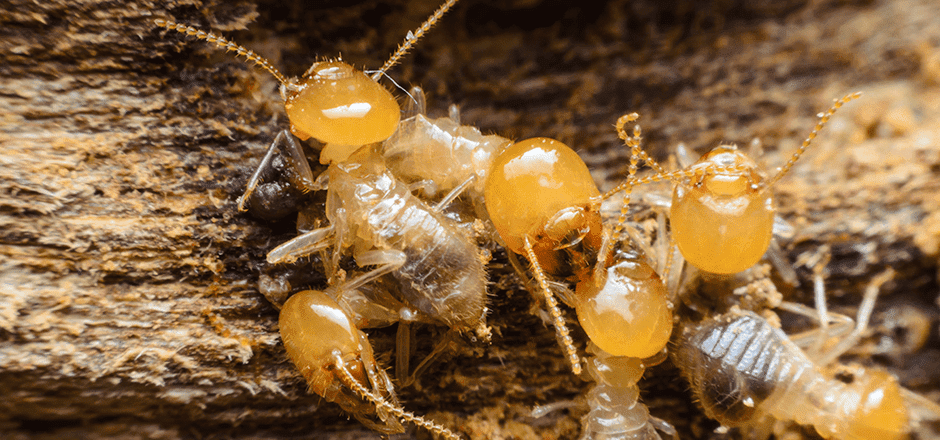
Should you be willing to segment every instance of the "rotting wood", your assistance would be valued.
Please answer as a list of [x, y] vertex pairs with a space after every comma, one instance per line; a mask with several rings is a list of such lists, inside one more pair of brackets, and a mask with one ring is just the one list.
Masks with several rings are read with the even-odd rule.
[[[284, 120], [271, 78], [202, 44], [163, 34], [150, 23], [163, 16], [224, 32], [268, 57], [290, 74], [302, 72], [314, 57], [342, 56], [355, 64], [377, 67], [403, 35], [437, 5], [435, 1], [338, 3], [312, 7], [298, 3], [236, 4], [190, 1], [112, 3], [15, 0], [0, 8], [0, 325], [0, 429], [6, 438], [57, 438], [78, 435], [114, 438], [283, 437], [326, 430], [341, 438], [373, 435], [310, 394], [286, 358], [276, 333], [276, 312], [254, 287], [266, 251], [292, 234], [289, 221], [272, 224], [235, 213], [234, 201], [261, 154]], [[639, 111], [648, 146], [661, 157], [679, 141], [702, 152], [724, 140], [744, 144], [758, 136], [770, 150], [794, 148], [833, 98], [858, 89], [867, 95], [840, 112], [812, 151], [780, 185], [781, 212], [795, 227], [795, 237], [783, 243], [792, 261], [804, 261], [826, 243], [833, 251], [829, 282], [835, 308], [851, 308], [869, 277], [888, 264], [900, 270], [876, 312], [885, 353], [877, 357], [909, 386], [936, 399], [940, 396], [937, 292], [940, 195], [940, 13], [933, 1], [882, 2], [790, 1], [762, 7], [743, 2], [682, 2], [658, 7], [648, 1], [612, 1], [570, 10], [545, 2], [464, 2], [391, 74], [398, 82], [424, 85], [435, 111], [460, 103], [464, 121], [513, 138], [552, 135], [579, 149], [599, 181], [610, 187], [625, 171], [626, 156], [611, 126], [621, 113]], [[494, 345], [463, 349], [424, 376], [419, 387], [400, 390], [406, 406], [477, 438], [577, 437], [579, 410], [560, 411], [537, 421], [525, 416], [530, 406], [574, 398], [588, 385], [571, 376], [549, 329], [529, 313], [530, 299], [498, 265], [506, 261], [498, 252], [492, 270]], [[651, 370], [641, 387], [653, 414], [675, 423], [686, 436], [708, 437], [715, 424], [702, 418], [668, 364]], [[890, 325], [909, 333], [926, 317], [927, 341], [906, 346]], [[389, 331], [371, 332], [377, 353], [389, 354], [395, 337]], [[792, 297], [806, 301], [808, 269], [798, 269], [805, 284]], [[422, 348], [430, 345], [436, 329], [423, 329]], [[779, 155], [768, 153], [768, 163], [781, 163]]]

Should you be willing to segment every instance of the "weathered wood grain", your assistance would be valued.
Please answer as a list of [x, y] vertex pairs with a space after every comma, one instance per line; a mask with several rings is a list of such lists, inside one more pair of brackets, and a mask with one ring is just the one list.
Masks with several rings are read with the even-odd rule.
[[[309, 395], [278, 341], [275, 310], [255, 288], [266, 251], [293, 234], [290, 219], [272, 224], [236, 212], [234, 202], [268, 143], [286, 122], [272, 78], [205, 45], [154, 28], [153, 18], [169, 18], [222, 32], [262, 54], [289, 74], [300, 74], [314, 59], [341, 55], [356, 65], [376, 68], [405, 34], [437, 6], [435, 1], [295, 2], [129, 1], [11, 1], [0, 5], [0, 391], [0, 431], [4, 438], [282, 438], [302, 436], [346, 438], [373, 437], [334, 406]], [[467, 0], [451, 13], [391, 75], [399, 84], [420, 84], [429, 92], [432, 112], [442, 113], [451, 102], [461, 105], [463, 121], [509, 137], [553, 136], [579, 149], [598, 181], [610, 188], [625, 172], [627, 155], [612, 126], [622, 113], [639, 111], [647, 145], [661, 159], [680, 141], [700, 152], [727, 140], [744, 146], [756, 137], [767, 147], [766, 163], [782, 164], [781, 154], [797, 146], [832, 99], [859, 89], [867, 94], [838, 113], [810, 153], [779, 186], [780, 212], [794, 227], [794, 236], [781, 242], [791, 261], [806, 262], [824, 245], [832, 251], [828, 282], [835, 309], [850, 311], [868, 278], [890, 265], [900, 272], [878, 305], [874, 337], [861, 347], [910, 387], [936, 400], [940, 397], [937, 259], [940, 233], [940, 8], [931, 0], [889, 1], [684, 2], [615, 1], [559, 6], [552, 2], [488, 2]], [[589, 384], [571, 375], [550, 331], [531, 312], [531, 300], [505, 268], [506, 259], [498, 250], [491, 265], [494, 344], [484, 347], [465, 346], [423, 376], [419, 386], [400, 390], [405, 405], [474, 438], [576, 438], [583, 408], [557, 412], [536, 421], [526, 414], [535, 405], [576, 398]], [[642, 386], [652, 413], [677, 425], [686, 438], [721, 438], [690, 400], [669, 364], [652, 369]], [[394, 330], [371, 332], [376, 351], [388, 360], [394, 343]], [[786, 290], [796, 300], [807, 301], [809, 268], [797, 266], [803, 286]], [[419, 352], [428, 350], [440, 330], [419, 329]]]

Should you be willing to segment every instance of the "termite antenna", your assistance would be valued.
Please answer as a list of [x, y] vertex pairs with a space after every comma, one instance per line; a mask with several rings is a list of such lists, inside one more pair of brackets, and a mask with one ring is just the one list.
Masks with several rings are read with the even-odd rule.
[[370, 401], [377, 406], [382, 408], [398, 418], [415, 424], [447, 439], [452, 440], [462, 440], [461, 437], [449, 430], [445, 427], [415, 415], [397, 406], [391, 404], [382, 397], [371, 392], [355, 379], [346, 367], [340, 354], [336, 353], [334, 356], [334, 368], [341, 373], [340, 377], [344, 384], [366, 399]]
[[265, 59], [252, 51], [244, 47], [212, 33], [203, 31], [191, 26], [161, 19], [155, 19], [154, 23], [158, 26], [184, 34], [213, 44], [227, 51], [231, 51], [235, 52], [239, 55], [245, 56], [247, 60], [252, 62], [270, 72], [277, 80], [281, 84], [287, 86], [293, 84]]
[[[638, 169], [638, 164], [641, 158], [640, 153], [646, 154], [640, 147], [641, 134], [641, 129], [639, 125], [635, 125], [632, 135], [628, 134], [625, 127], [627, 123], [634, 122], [639, 118], [639, 114], [635, 112], [621, 116], [617, 121], [616, 128], [619, 136], [626, 146], [631, 149], [630, 162], [628, 170], [628, 179], [634, 178]], [[624, 194], [619, 217], [614, 229], [612, 238], [615, 243], [621, 240], [622, 232], [625, 227], [632, 187], [624, 188]]]
[[575, 375], [580, 375], [582, 368], [579, 356], [575, 347], [557, 303], [548, 285], [548, 281], [535, 253], [532, 245], [527, 237], [524, 238], [524, 249], [531, 265], [547, 308], [552, 318], [558, 339], [566, 352], [569, 362]]
[[835, 112], [843, 105], [848, 102], [861, 96], [861, 92], [855, 92], [849, 94], [838, 100], [835, 100], [832, 106], [823, 114], [819, 115], [819, 120], [810, 134], [802, 143], [800, 147], [793, 153], [788, 161], [772, 179], [770, 179], [764, 187], [769, 188], [787, 173], [806, 150], [813, 140]]
[[372, 79], [377, 82], [385, 72], [395, 65], [428, 30], [459, 0], [448, 0], [445, 4], [440, 7], [418, 28], [413, 32], [409, 31], [403, 42], [382, 67], [381, 69], [372, 75]]

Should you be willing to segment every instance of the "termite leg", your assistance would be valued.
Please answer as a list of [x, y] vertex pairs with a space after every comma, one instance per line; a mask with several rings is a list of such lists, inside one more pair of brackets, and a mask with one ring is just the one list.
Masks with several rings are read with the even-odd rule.
[[315, 185], [313, 174], [305, 155], [301, 147], [288, 130], [281, 130], [268, 149], [260, 164], [250, 178], [242, 196], [238, 198], [238, 210], [242, 212], [247, 210], [246, 204], [253, 193], [261, 182], [262, 176], [269, 168], [275, 153], [282, 143], [286, 143], [288, 155], [286, 157], [287, 164], [291, 169], [289, 176], [290, 182], [306, 191], [320, 189]]

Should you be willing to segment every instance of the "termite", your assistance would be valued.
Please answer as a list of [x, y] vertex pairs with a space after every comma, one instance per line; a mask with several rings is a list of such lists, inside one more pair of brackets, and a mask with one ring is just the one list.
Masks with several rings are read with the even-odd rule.
[[672, 237], [686, 261], [704, 271], [719, 274], [730, 274], [740, 272], [754, 265], [767, 251], [772, 237], [775, 209], [771, 187], [789, 172], [834, 113], [846, 103], [859, 97], [860, 93], [855, 92], [839, 99], [823, 114], [809, 135], [774, 176], [769, 178], [760, 166], [733, 145], [720, 145], [702, 157], [690, 167], [676, 171], [668, 172], [640, 148], [639, 141], [641, 132], [639, 126], [635, 126], [632, 136], [627, 134], [625, 125], [639, 118], [635, 113], [623, 116], [618, 120], [617, 130], [631, 148], [631, 167], [636, 167], [639, 161], [643, 161], [653, 169], [655, 174], [637, 179], [628, 179], [608, 192], [605, 197], [623, 190], [629, 192], [635, 185], [671, 179], [675, 184], [669, 215]]
[[[907, 409], [908, 402], [925, 405], [940, 419], [940, 407], [899, 386], [897, 379], [884, 371], [854, 366], [830, 365], [829, 361], [836, 358], [854, 345], [867, 324], [880, 286], [894, 274], [889, 271], [872, 280], [865, 293], [855, 328], [846, 339], [828, 352], [808, 354], [780, 329], [771, 325], [766, 319], [750, 311], [733, 310], [716, 318], [710, 318], [684, 329], [675, 352], [675, 362], [689, 381], [695, 396], [707, 415], [730, 427], [743, 427], [755, 438], [765, 438], [769, 433], [769, 420], [791, 420], [801, 424], [813, 426], [822, 437], [849, 440], [906, 438], [911, 426], [911, 418]], [[790, 311], [802, 312], [797, 308], [789, 307]], [[800, 341], [812, 339], [803, 336]]]
[[426, 420], [402, 409], [395, 394], [391, 380], [376, 362], [368, 339], [356, 324], [369, 321], [370, 317], [361, 315], [361, 310], [357, 311], [341, 305], [335, 298], [347, 298], [350, 292], [376, 276], [378, 272], [372, 271], [346, 283], [335, 285], [324, 291], [306, 290], [291, 296], [280, 310], [279, 324], [281, 337], [290, 358], [306, 380], [311, 390], [329, 401], [336, 403], [371, 429], [387, 434], [405, 432], [398, 419], [411, 422], [445, 438], [455, 440], [461, 438], [441, 425]]
[[222, 37], [182, 24], [162, 19], [154, 20], [157, 25], [213, 44], [227, 51], [233, 51], [266, 70], [280, 83], [280, 92], [290, 124], [290, 129], [281, 131], [275, 138], [258, 167], [247, 183], [245, 192], [238, 200], [238, 210], [246, 211], [248, 203], [279, 146], [283, 143], [288, 149], [287, 161], [293, 170], [291, 183], [305, 191], [322, 189], [315, 181], [302, 149], [292, 136], [305, 140], [313, 138], [324, 144], [319, 156], [320, 164], [340, 163], [361, 146], [384, 141], [397, 130], [401, 116], [400, 105], [387, 89], [377, 82], [458, 0], [449, 0], [440, 7], [414, 32], [410, 32], [404, 41], [380, 69], [370, 76], [339, 60], [316, 62], [298, 79], [286, 77], [266, 60], [253, 52]]
[[[595, 383], [586, 396], [589, 411], [582, 418], [582, 440], [618, 439], [661, 440], [657, 428], [675, 439], [678, 435], [671, 425], [651, 415], [639, 398], [638, 382], [647, 367], [658, 364], [667, 358], [666, 349], [673, 325], [673, 317], [664, 283], [645, 259], [636, 250], [617, 250], [613, 252], [611, 262], [602, 273], [580, 281], [569, 302], [576, 310], [580, 323], [590, 338], [587, 351], [590, 356], [586, 360], [588, 374]], [[556, 407], [571, 406], [571, 402], [563, 402], [536, 409], [533, 414], [541, 414]]]
[[326, 211], [331, 226], [308, 231], [270, 251], [266, 259], [273, 264], [292, 261], [333, 245], [332, 267], [336, 267], [341, 255], [349, 248], [360, 266], [377, 265], [384, 267], [398, 283], [398, 294], [404, 301], [423, 313], [461, 332], [472, 332], [480, 339], [489, 340], [489, 330], [485, 323], [486, 282], [483, 260], [476, 245], [453, 221], [441, 214], [440, 210], [460, 189], [433, 208], [411, 194], [409, 188], [388, 171], [377, 145], [357, 150], [344, 163], [335, 164], [328, 169], [330, 184], [327, 196]]

